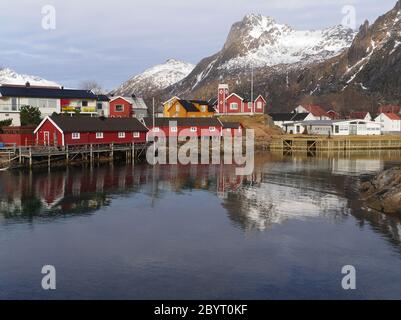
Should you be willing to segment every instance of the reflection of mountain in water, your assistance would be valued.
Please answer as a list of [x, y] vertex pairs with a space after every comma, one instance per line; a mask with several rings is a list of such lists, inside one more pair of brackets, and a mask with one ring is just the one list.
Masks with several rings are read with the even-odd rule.
[[227, 211], [228, 217], [244, 230], [265, 230], [276, 224], [281, 224], [292, 219], [302, 220], [311, 218], [322, 217], [333, 219], [342, 219], [345, 215], [353, 214], [361, 224], [368, 223], [377, 231], [384, 234], [396, 242], [400, 242], [401, 234], [400, 220], [395, 217], [386, 217], [380, 214], [364, 210], [357, 198], [357, 191], [359, 179], [355, 172], [365, 173], [377, 171], [386, 164], [379, 158], [362, 159], [326, 156], [315, 158], [308, 158], [299, 156], [285, 157], [270, 156], [256, 158], [256, 166], [253, 176], [237, 177], [233, 166], [214, 165], [206, 166], [160, 166], [154, 167], [143, 165], [133, 166], [104, 166], [91, 169], [71, 168], [65, 171], [39, 172], [28, 174], [21, 172], [5, 172], [0, 175], [0, 221], [12, 222], [36, 217], [49, 218], [68, 215], [79, 215], [95, 213], [103, 207], [110, 206], [122, 196], [131, 199], [133, 208], [140, 201], [147, 201], [147, 205], [153, 206], [156, 201], [162, 202], [163, 198], [198, 190], [210, 192], [221, 200], [221, 204]]

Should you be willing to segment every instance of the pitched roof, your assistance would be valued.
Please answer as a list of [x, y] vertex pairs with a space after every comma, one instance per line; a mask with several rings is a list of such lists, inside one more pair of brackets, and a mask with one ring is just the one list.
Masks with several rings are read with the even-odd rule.
[[223, 128], [228, 129], [239, 129], [237, 128], [241, 127], [241, 123], [239, 122], [225, 122], [221, 121], [221, 122], [223, 126]]
[[[211, 126], [220, 127], [221, 123], [217, 118], [213, 117], [191, 118], [171, 118], [163, 117], [159, 118], [155, 118], [155, 125], [159, 127], [169, 127], [171, 122], [176, 122], [178, 127], [179, 126]], [[149, 117], [147, 117], [143, 119], [146, 126], [148, 127], [152, 127], [153, 125], [153, 118]]]
[[292, 113], [270, 113], [269, 115], [273, 120], [274, 121], [291, 121], [294, 116], [294, 114]]
[[213, 106], [207, 101], [201, 100], [188, 100], [192, 103], [200, 105], [204, 105], [208, 107], [208, 112], [215, 112], [215, 110]]
[[379, 114], [382, 113], [400, 113], [401, 111], [401, 106], [391, 105], [387, 105], [379, 107], [378, 112], [379, 110]]
[[291, 120], [292, 121], [302, 121], [306, 119], [308, 117], [309, 113], [296, 113]]
[[275, 121], [300, 121], [305, 120], [309, 113], [272, 113], [268, 115], [271, 116], [274, 122]]
[[85, 99], [96, 100], [98, 96], [89, 90], [77, 90], [73, 89], [53, 88], [37, 87], [15, 86], [0, 86], [0, 95], [4, 97], [17, 97], [40, 98], [67, 99]]
[[134, 95], [130, 96], [118, 96], [112, 97], [110, 101], [113, 101], [118, 99], [122, 99], [126, 101], [131, 104], [134, 109], [148, 109], [148, 108], [143, 98], [138, 97]]
[[320, 106], [316, 105], [308, 105], [304, 106], [301, 106], [309, 112], [313, 114], [313, 115], [318, 117], [323, 116], [328, 116], [326, 111]]
[[188, 100], [184, 100], [180, 99], [178, 100], [179, 102], [184, 108], [187, 112], [199, 112], [199, 111], [193, 103]]
[[148, 131], [146, 127], [136, 118], [111, 118], [97, 117], [77, 116], [55, 115], [49, 118], [64, 132], [119, 132], [121, 131], [144, 132]]
[[351, 120], [352, 119], [365, 119], [365, 117], [370, 113], [368, 112], [351, 112], [349, 116]]
[[97, 101], [106, 102], [110, 101], [110, 98], [106, 95], [105, 95], [99, 94], [101, 95], [97, 95]]
[[401, 120], [401, 119], [400, 115], [393, 113], [384, 113], [389, 119], [394, 120]]
[[218, 99], [216, 98], [212, 98], [208, 101], [209, 105], [213, 106], [217, 105], [218, 101]]

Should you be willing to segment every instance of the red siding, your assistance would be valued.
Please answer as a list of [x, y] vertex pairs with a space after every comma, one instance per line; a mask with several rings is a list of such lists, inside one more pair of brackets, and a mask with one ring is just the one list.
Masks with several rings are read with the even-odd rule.
[[32, 132], [32, 134], [27, 134], [23, 133], [25, 134], [0, 134], [0, 142], [7, 144], [14, 144], [17, 146], [27, 146], [34, 145], [35, 143], [35, 136]]
[[[110, 102], [110, 117], [114, 117], [119, 118], [117, 117], [124, 118], [128, 118], [133, 116], [132, 105], [132, 104], [127, 101], [126, 100], [121, 98], [117, 98], [117, 99]], [[119, 105], [123, 106], [123, 111], [120, 112], [115, 109]]]
[[[263, 115], [265, 107], [266, 104], [263, 98], [262, 97], [258, 97], [255, 101], [255, 108], [254, 112], [257, 113], [262, 113]], [[258, 102], [261, 102], [262, 104], [262, 108], [259, 108], [258, 106]]]
[[[215, 131], [210, 131], [210, 127], [208, 126], [200, 126], [202, 127], [196, 126], [197, 130], [196, 132], [192, 132], [190, 131], [191, 127], [189, 126], [180, 126], [177, 128], [177, 132], [173, 132], [170, 127], [159, 127], [160, 131], [163, 131], [166, 137], [174, 136], [178, 136], [178, 134], [184, 134], [184, 133], [181, 131], [186, 130], [185, 135], [187, 136], [194, 137], [200, 137], [205, 136], [203, 137], [211, 136], [209, 137], [216, 136], [221, 136], [221, 132], [222, 128], [220, 127], [215, 127]], [[152, 130], [150, 127], [150, 131]]]
[[36, 134], [36, 140], [37, 144], [42, 145], [53, 145], [62, 146], [63, 144], [63, 140], [62, 138], [63, 134], [48, 120], [46, 120], [39, 129]]
[[[81, 134], [79, 139], [72, 139], [72, 133], [64, 133], [64, 145], [73, 145], [96, 144], [109, 144], [113, 143], [117, 144], [134, 143], [142, 143], [146, 142], [146, 132], [140, 132], [139, 137], [134, 139], [134, 132], [125, 132], [125, 138], [118, 138], [118, 132], [103, 132], [103, 138], [99, 139], [96, 138], [96, 132], [76, 132]], [[54, 145], [63, 146], [63, 142], [62, 138], [63, 134], [50, 122], [52, 121], [46, 120], [37, 132], [36, 135], [37, 143], [40, 145]]]
[[[241, 113], [242, 111], [242, 106], [243, 104], [241, 99], [235, 95], [233, 95], [226, 100], [227, 106], [227, 113]], [[231, 105], [232, 103], [236, 103], [238, 104], [238, 108], [237, 110], [233, 110], [231, 109]]]

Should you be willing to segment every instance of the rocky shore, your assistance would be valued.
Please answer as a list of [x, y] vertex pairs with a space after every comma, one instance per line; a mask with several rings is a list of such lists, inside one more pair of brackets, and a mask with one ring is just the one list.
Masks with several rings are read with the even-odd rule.
[[381, 172], [371, 179], [362, 183], [360, 189], [362, 197], [368, 207], [385, 213], [392, 214], [401, 213], [401, 167], [395, 167]]

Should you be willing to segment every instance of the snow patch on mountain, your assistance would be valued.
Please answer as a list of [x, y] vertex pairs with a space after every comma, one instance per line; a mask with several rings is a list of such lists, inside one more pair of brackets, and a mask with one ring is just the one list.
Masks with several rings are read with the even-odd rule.
[[31, 85], [35, 86], [39, 86], [60, 87], [60, 85], [52, 81], [49, 81], [39, 77], [30, 75], [20, 74], [8, 68], [2, 68], [4, 69], [0, 69], [0, 84], [3, 85], [25, 85], [28, 81]]
[[341, 25], [339, 25], [321, 30], [303, 31], [294, 29], [290, 26], [276, 23], [274, 19], [260, 15], [250, 14], [245, 17], [234, 32], [241, 29], [241, 41], [247, 49], [238, 56], [231, 59], [223, 64], [219, 69], [234, 69], [254, 67], [267, 67], [285, 64], [292, 64], [299, 63], [306, 64], [324, 60], [333, 57], [337, 55], [350, 46], [356, 34], [354, 31]]
[[146, 91], [166, 88], [180, 81], [190, 74], [195, 67], [194, 65], [189, 63], [180, 61], [173, 59], [169, 59], [163, 64], [156, 65], [135, 76], [121, 85], [120, 87], [115, 90], [114, 94], [141, 94]]

